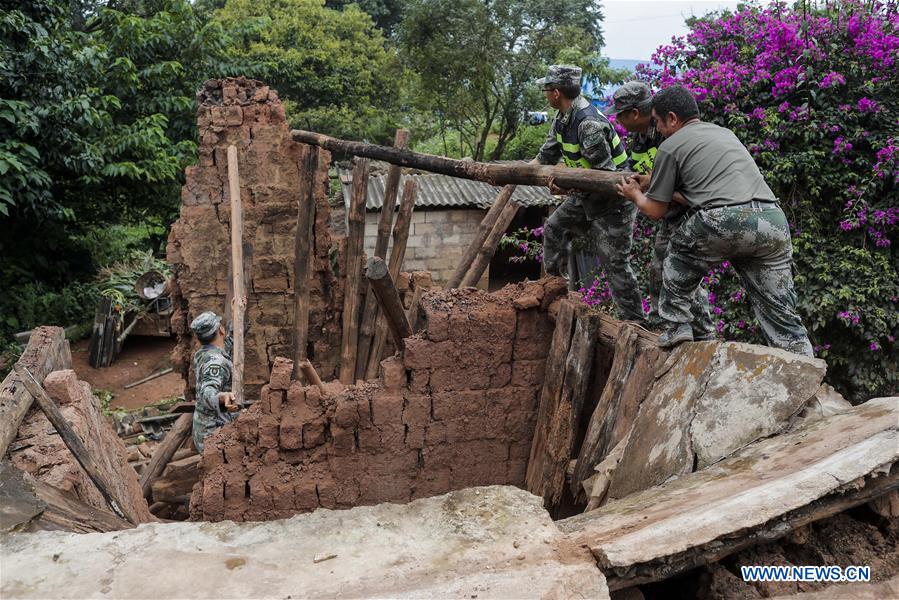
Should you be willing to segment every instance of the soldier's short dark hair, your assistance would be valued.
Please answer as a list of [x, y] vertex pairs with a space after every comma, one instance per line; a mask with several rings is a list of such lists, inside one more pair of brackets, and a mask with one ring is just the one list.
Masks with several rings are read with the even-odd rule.
[[676, 85], [663, 89], [655, 94], [652, 100], [652, 107], [658, 116], [664, 118], [670, 113], [674, 113], [682, 121], [699, 116], [699, 111], [698, 106], [691, 92], [684, 87], [679, 85]]
[[576, 98], [581, 92], [581, 87], [578, 85], [567, 85], [565, 86], [558, 86], [557, 88], [566, 99], [572, 100]]

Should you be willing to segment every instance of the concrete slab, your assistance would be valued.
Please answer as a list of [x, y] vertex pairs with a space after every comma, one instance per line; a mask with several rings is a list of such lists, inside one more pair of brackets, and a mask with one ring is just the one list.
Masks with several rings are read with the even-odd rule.
[[136, 529], [106, 534], [64, 534], [48, 532], [10, 535], [3, 539], [0, 594], [4, 599], [21, 598], [250, 598], [390, 597], [395, 598], [510, 598], [567, 597], [609, 599], [606, 583], [589, 551], [566, 540], [542, 507], [541, 499], [515, 487], [495, 486], [463, 490], [402, 505], [383, 504], [344, 511], [322, 510], [284, 520], [259, 523], [175, 523], [142, 525]]

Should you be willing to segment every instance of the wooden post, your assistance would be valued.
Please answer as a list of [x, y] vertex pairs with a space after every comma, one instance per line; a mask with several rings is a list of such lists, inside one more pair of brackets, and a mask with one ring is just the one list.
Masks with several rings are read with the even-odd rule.
[[[395, 210], [402, 168], [396, 165], [390, 165], [385, 186], [384, 202], [381, 209], [374, 252], [374, 256], [385, 259], [388, 248], [393, 221], [393, 214]], [[359, 337], [357, 362], [355, 378], [360, 379], [364, 378], [373, 338], [376, 319], [378, 312], [378, 304], [372, 294], [366, 293]], [[404, 129], [398, 129], [396, 133], [394, 147], [399, 148], [405, 148], [408, 143], [409, 131]]]
[[227, 151], [231, 217], [231, 259], [233, 290], [232, 305], [233, 343], [232, 360], [233, 364], [232, 377], [232, 392], [238, 405], [244, 405], [243, 388], [244, 345], [244, 313], [246, 305], [246, 291], [244, 285], [243, 228], [243, 218], [240, 191], [240, 185], [237, 150], [236, 146], [230, 145]]
[[471, 267], [461, 282], [461, 287], [476, 286], [481, 277], [489, 266], [500, 241], [516, 215], [519, 208], [517, 203], [510, 201], [505, 207], [497, 219], [490, 233], [482, 245]]
[[[402, 201], [393, 231], [393, 244], [388, 265], [391, 278], [396, 281], [403, 263], [416, 196], [416, 182], [410, 178], [405, 181]], [[364, 379], [370, 379], [377, 376], [380, 362], [386, 340], [386, 321], [383, 315], [379, 315], [375, 329], [375, 334]]]
[[511, 198], [516, 186], [512, 185], [504, 186], [478, 227], [475, 238], [467, 248], [456, 269], [446, 285], [447, 289], [458, 288], [479, 252], [483, 244], [493, 229], [495, 224]]
[[23, 384], [45, 414], [77, 461], [94, 483], [106, 502], [115, 514], [133, 524], [138, 524], [134, 516], [124, 514], [123, 505], [105, 478], [99, 471], [95, 463], [81, 440], [65, 419], [56, 405], [43, 388], [34, 378], [28, 369], [20, 365], [15, 365], [15, 370]]
[[300, 360], [299, 369], [308, 385], [316, 385], [320, 390], [324, 395], [325, 389], [321, 379], [311, 362], [307, 359]]
[[413, 294], [407, 314], [407, 316], [413, 335], [416, 331], [418, 318], [418, 310], [424, 289], [421, 285], [416, 285]]
[[152, 483], [162, 474], [176, 452], [191, 433], [192, 429], [193, 415], [188, 412], [180, 415], [154, 452], [150, 461], [141, 474], [140, 483], [144, 497], [148, 499], [151, 497]]
[[412, 334], [411, 329], [400, 299], [399, 293], [389, 273], [387, 264], [382, 258], [374, 257], [367, 261], [366, 270], [366, 277], [385, 317], [396, 347], [401, 352], [404, 348], [404, 339]]
[[356, 159], [352, 176], [352, 191], [351, 204], [347, 214], [348, 224], [345, 265], [346, 270], [343, 312], [343, 329], [339, 378], [342, 383], [350, 384], [354, 382], [358, 339], [361, 259], [363, 253], [365, 208], [369, 175], [369, 161], [365, 159]]
[[293, 344], [295, 368], [301, 360], [306, 359], [309, 325], [309, 303], [311, 270], [314, 248], [315, 191], [319, 166], [319, 149], [312, 146], [305, 146], [303, 158], [303, 170], [301, 174], [301, 191], [299, 195], [294, 251], [294, 321]]
[[530, 163], [497, 164], [458, 160], [359, 142], [341, 140], [313, 132], [293, 130], [290, 135], [297, 142], [317, 145], [331, 151], [379, 160], [405, 167], [410, 167], [460, 178], [487, 182], [493, 185], [516, 184], [520, 185], [547, 186], [553, 184], [562, 189], [576, 189], [598, 193], [607, 200], [618, 200], [615, 184], [620, 182], [623, 175], [619, 172], [572, 168], [561, 166], [548, 166]]

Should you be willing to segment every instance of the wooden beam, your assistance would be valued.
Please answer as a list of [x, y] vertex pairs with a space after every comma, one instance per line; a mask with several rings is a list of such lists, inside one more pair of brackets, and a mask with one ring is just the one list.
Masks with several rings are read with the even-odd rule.
[[416, 333], [418, 318], [418, 311], [422, 295], [423, 295], [424, 289], [421, 285], [416, 285], [413, 294], [407, 314], [408, 321], [413, 334]]
[[475, 237], [466, 249], [456, 269], [446, 285], [447, 289], [458, 288], [492, 230], [512, 196], [516, 186], [512, 185], [506, 185], [497, 196], [484, 218], [480, 221]]
[[311, 146], [303, 146], [301, 181], [301, 189], [299, 194], [294, 247], [294, 320], [293, 343], [294, 366], [306, 358], [309, 328], [310, 294], [310, 283], [314, 249], [315, 191], [319, 167], [319, 148]]
[[[385, 185], [384, 201], [381, 208], [374, 251], [374, 256], [385, 259], [389, 243], [399, 186], [402, 168], [396, 165], [390, 165]], [[378, 312], [378, 304], [372, 294], [366, 293], [362, 319], [360, 329], [356, 373], [356, 379], [364, 379], [374, 334], [374, 328]], [[409, 131], [404, 129], [397, 129], [395, 136], [394, 148], [404, 148], [408, 145]]]
[[154, 452], [149, 463], [141, 473], [140, 483], [144, 497], [149, 499], [151, 495], [152, 484], [154, 480], [160, 477], [176, 452], [191, 433], [193, 418], [192, 413], [184, 413], [179, 416], [174, 423]]
[[238, 405], [244, 405], [243, 388], [244, 346], [244, 316], [247, 299], [244, 278], [243, 229], [243, 216], [240, 192], [237, 149], [235, 145], [230, 145], [227, 150], [230, 206], [231, 236], [231, 259], [233, 294], [232, 301], [233, 346], [232, 353], [232, 383], [231, 390]]
[[500, 241], [515, 217], [519, 209], [519, 205], [513, 201], [509, 201], [497, 219], [490, 233], [484, 241], [476, 257], [461, 283], [461, 287], [475, 286], [489, 266]]
[[399, 165], [466, 179], [481, 181], [494, 185], [516, 184], [520, 185], [545, 186], [553, 184], [562, 189], [576, 189], [598, 193], [608, 199], [618, 199], [614, 185], [622, 179], [622, 173], [616, 172], [541, 165], [528, 163], [504, 164], [483, 163], [451, 159], [365, 143], [342, 140], [313, 132], [294, 130], [290, 132], [294, 140], [301, 143], [317, 145], [330, 151], [369, 158]]
[[303, 359], [299, 365], [299, 369], [306, 381], [307, 385], [316, 385], [324, 395], [325, 389], [321, 379], [313, 365], [308, 359]]
[[104, 499], [116, 515], [136, 525], [137, 521], [134, 516], [125, 514], [121, 500], [117, 498], [113, 489], [98, 469], [93, 459], [81, 440], [62, 415], [59, 409], [40, 384], [35, 379], [28, 369], [20, 365], [15, 365], [15, 371], [19, 376], [21, 381], [45, 414], [77, 461], [94, 483]]
[[[416, 196], [416, 183], [412, 178], [408, 178], [404, 184], [403, 196], [393, 231], [393, 242], [389, 262], [389, 272], [391, 277], [395, 282], [400, 272], [405, 254]], [[378, 316], [375, 334], [364, 379], [372, 379], [378, 375], [378, 370], [386, 339], [386, 321], [383, 315]]]
[[347, 214], [348, 226], [346, 247], [344, 301], [342, 317], [343, 325], [339, 379], [343, 384], [352, 384], [354, 380], [358, 340], [361, 267], [361, 260], [363, 253], [365, 208], [369, 175], [369, 161], [365, 159], [357, 159], [353, 170], [351, 203]]
[[404, 348], [404, 339], [412, 335], [411, 328], [401, 302], [399, 293], [389, 273], [388, 267], [385, 261], [377, 256], [367, 260], [366, 271], [366, 277], [385, 317], [396, 348], [401, 352]]

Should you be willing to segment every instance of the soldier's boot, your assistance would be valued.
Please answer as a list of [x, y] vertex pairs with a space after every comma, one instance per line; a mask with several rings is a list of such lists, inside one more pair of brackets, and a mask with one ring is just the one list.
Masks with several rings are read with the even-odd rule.
[[672, 348], [684, 342], [690, 342], [694, 341], [691, 325], [684, 323], [671, 327], [659, 336], [658, 341], [658, 345], [663, 348]]

